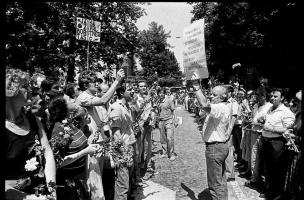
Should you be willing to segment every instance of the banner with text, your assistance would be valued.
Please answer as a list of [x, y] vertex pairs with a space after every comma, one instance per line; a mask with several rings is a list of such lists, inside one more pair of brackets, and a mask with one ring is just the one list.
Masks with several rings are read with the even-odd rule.
[[77, 17], [76, 30], [76, 39], [81, 40], [83, 40], [95, 42], [100, 42], [101, 23], [101, 22], [91, 20], [83, 18]]
[[185, 28], [184, 29], [183, 35], [184, 43], [183, 60], [183, 64], [185, 71], [187, 81], [188, 80], [190, 80], [193, 73], [196, 73], [198, 77], [202, 79], [210, 77], [209, 76], [207, 66], [205, 50], [204, 26], [204, 19], [201, 19], [194, 22], [189, 26]]

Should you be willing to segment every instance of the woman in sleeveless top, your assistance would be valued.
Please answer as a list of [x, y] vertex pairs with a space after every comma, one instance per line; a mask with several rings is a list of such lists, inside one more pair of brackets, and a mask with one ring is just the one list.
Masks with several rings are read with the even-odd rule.
[[[50, 141], [52, 149], [54, 151], [57, 169], [57, 181], [58, 185], [57, 194], [59, 200], [62, 199], [67, 200], [69, 199], [74, 200], [81, 199], [81, 200], [90, 198], [86, 184], [86, 169], [87, 155], [96, 153], [98, 150], [98, 145], [94, 144], [88, 144], [87, 138], [82, 131], [81, 128], [89, 122], [89, 119], [87, 115], [86, 109], [77, 106], [73, 111], [69, 111], [66, 100], [61, 97], [52, 100], [49, 105], [48, 109], [50, 114], [50, 121], [54, 124]], [[60, 135], [72, 138], [65, 145], [58, 148], [58, 145], [61, 139]]]
[[[6, 109], [5, 134], [4, 138], [5, 142], [5, 167], [4, 171], [5, 177], [6, 199], [15, 199], [13, 200], [28, 198], [32, 193], [36, 193], [34, 187], [41, 183], [45, 185], [45, 192], [41, 192], [41, 194], [49, 195], [51, 198], [56, 199], [55, 182], [56, 184], [55, 173], [55, 164], [54, 157], [45, 133], [40, 121], [29, 112], [25, 113], [24, 106], [26, 105], [27, 101], [28, 88], [26, 84], [29, 80], [29, 75], [21, 70], [15, 69], [6, 69]], [[41, 155], [42, 160], [37, 160], [35, 152], [37, 145], [44, 149]], [[42, 168], [41, 179], [35, 178], [34, 172]], [[31, 160], [36, 162], [30, 162]]]

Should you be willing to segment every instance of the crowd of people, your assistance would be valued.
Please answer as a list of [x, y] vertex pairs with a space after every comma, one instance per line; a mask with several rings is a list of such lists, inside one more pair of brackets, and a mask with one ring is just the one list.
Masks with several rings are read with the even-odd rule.
[[[255, 90], [250, 90], [246, 91], [243, 86], [236, 82], [232, 82], [228, 85], [220, 85], [214, 86], [206, 85], [202, 88], [196, 80], [194, 84], [195, 101], [199, 103], [199, 114], [200, 118], [199, 122], [203, 124], [202, 136], [206, 146], [206, 154], [207, 174], [208, 184], [212, 199], [228, 199], [227, 181], [235, 181], [235, 169], [238, 169], [240, 176], [247, 179], [244, 185], [260, 192], [260, 197], [273, 200], [283, 200], [303, 199], [303, 176], [302, 171], [303, 167], [302, 156], [303, 146], [304, 148], [301, 121], [302, 90], [288, 96], [288, 90], [279, 88], [269, 87], [267, 83], [267, 79], [261, 79], [260, 87]], [[185, 110], [189, 109], [189, 104], [185, 101]], [[188, 99], [194, 94], [191, 93], [184, 99]], [[194, 74], [192, 79], [197, 79]]]
[[267, 199], [301, 199], [303, 191], [303, 177], [300, 173], [302, 167], [303, 135], [301, 125], [301, 112], [302, 90], [291, 96], [286, 95], [286, 91], [279, 88], [271, 88], [264, 82], [255, 90], [246, 91], [238, 82], [227, 85], [208, 85], [202, 88], [198, 81], [193, 81], [192, 90], [172, 94], [170, 89], [153, 84], [149, 88], [145, 81], [140, 81], [136, 84], [126, 84], [124, 70], [118, 70], [116, 80], [110, 85], [99, 79], [95, 71], [85, 70], [79, 74], [77, 82], [65, 83], [56, 74], [48, 76], [40, 73], [30, 74], [18, 69], [6, 69], [5, 171], [6, 199], [20, 199], [38, 197], [52, 199], [68, 199], [115, 200], [128, 199], [136, 187], [140, 186], [143, 180], [151, 178], [155, 172], [152, 154], [152, 138], [156, 129], [160, 129], [161, 157], [166, 157], [173, 162], [177, 156], [174, 150], [174, 129], [178, 124], [175, 109], [179, 99], [185, 99], [185, 109], [189, 111], [188, 99], [194, 97], [193, 104], [203, 126], [202, 134], [206, 147], [206, 158], [208, 186], [212, 199], [228, 199], [227, 181], [235, 181], [235, 169], [239, 171], [240, 176], [248, 179], [245, 185], [260, 192]]
[[98, 78], [95, 71], [87, 70], [83, 71], [79, 74], [77, 82], [67, 83], [61, 81], [58, 74], [46, 76], [42, 73], [30, 74], [19, 69], [6, 69], [6, 101], [5, 168], [4, 173], [5, 174], [6, 199], [31, 199], [38, 198], [59, 199], [122, 200], [127, 200], [132, 194], [133, 189], [141, 185], [142, 181], [151, 178], [155, 170], [152, 157], [152, 135], [157, 127], [161, 130], [162, 157], [168, 157], [172, 162], [177, 158], [174, 149], [174, 127], [176, 123], [175, 107], [173, 99], [166, 88], [162, 88], [154, 84], [148, 88], [146, 81], [139, 81], [137, 85], [124, 83], [125, 74], [123, 69], [118, 71], [116, 79], [111, 85], [107, 85], [102, 79]]

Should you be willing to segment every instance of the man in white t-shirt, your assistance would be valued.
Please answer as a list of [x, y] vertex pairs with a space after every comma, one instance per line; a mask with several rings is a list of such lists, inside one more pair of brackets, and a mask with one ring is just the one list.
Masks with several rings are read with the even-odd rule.
[[[211, 98], [211, 103], [207, 103], [207, 99], [200, 88], [199, 83], [194, 83], [193, 86], [195, 90], [196, 97], [198, 100], [204, 111], [208, 114], [204, 123], [203, 130], [203, 139], [206, 145], [206, 150], [205, 152], [207, 168], [207, 177], [208, 185], [212, 200], [228, 200], [228, 191], [226, 178], [225, 171], [225, 161], [228, 155], [229, 149], [228, 145], [228, 141], [230, 136], [227, 131], [231, 120], [231, 108], [230, 103], [227, 103], [227, 91], [225, 87], [221, 86], [217, 86], [212, 89]], [[198, 79], [198, 75], [194, 74], [193, 73], [192, 80]]]

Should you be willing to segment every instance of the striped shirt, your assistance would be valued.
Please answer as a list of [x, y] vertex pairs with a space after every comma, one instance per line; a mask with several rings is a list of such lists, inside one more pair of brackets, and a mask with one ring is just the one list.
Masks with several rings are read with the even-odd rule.
[[[76, 128], [71, 129], [74, 131], [72, 138], [73, 139], [71, 143], [67, 149], [65, 157], [66, 156], [71, 155], [75, 153], [77, 153], [84, 149], [88, 146], [88, 142], [87, 138], [81, 130]], [[87, 156], [83, 156], [72, 163], [58, 169], [58, 174], [63, 175], [66, 177], [72, 177], [77, 174], [85, 172], [86, 168], [86, 160]], [[55, 127], [54, 130], [63, 130], [63, 128], [62, 124], [56, 123], [57, 126], [59, 126], [59, 127]]]

